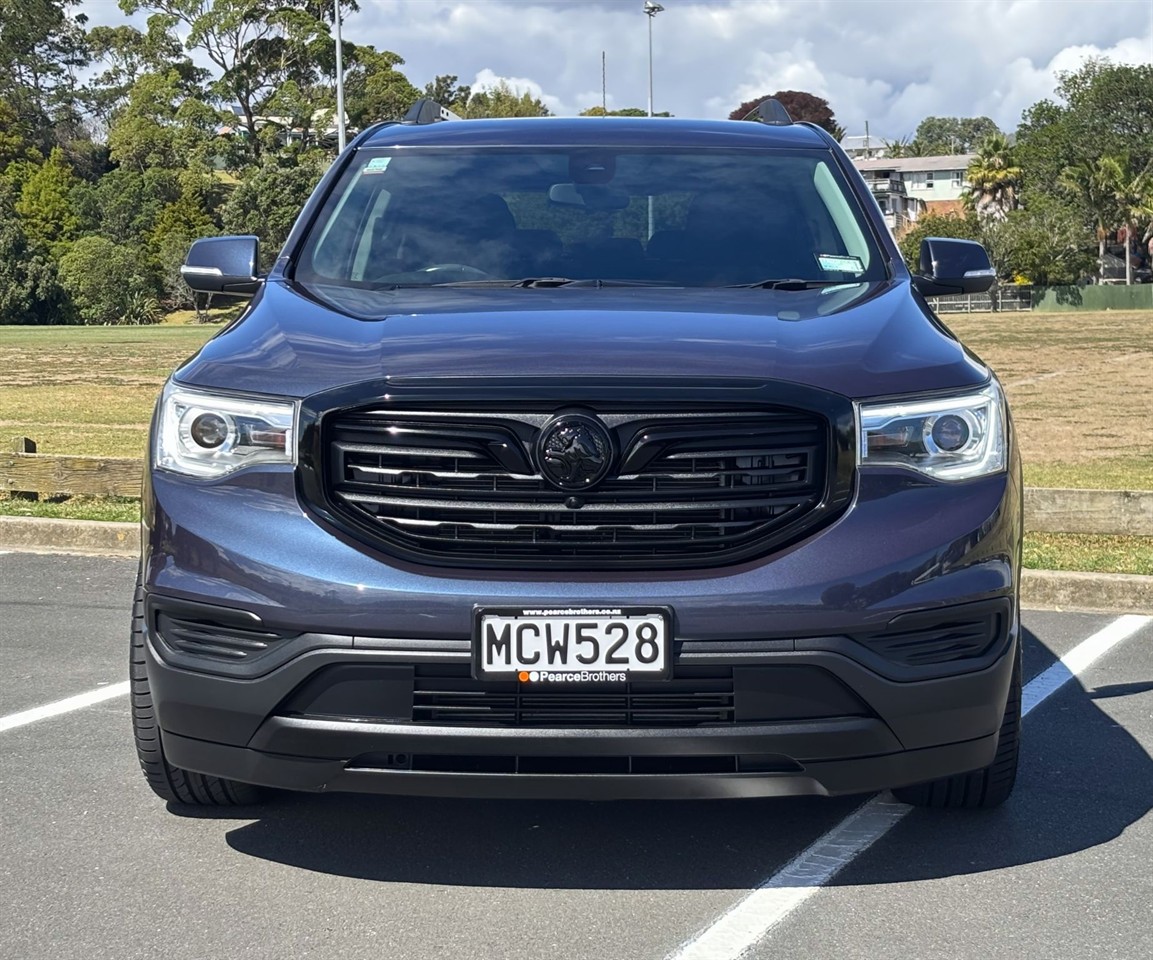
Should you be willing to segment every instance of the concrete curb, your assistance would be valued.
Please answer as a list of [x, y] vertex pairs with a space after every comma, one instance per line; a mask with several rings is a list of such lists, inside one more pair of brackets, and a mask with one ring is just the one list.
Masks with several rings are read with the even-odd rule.
[[[1026, 608], [1088, 611], [1102, 611], [1153, 614], [1153, 576], [1025, 570], [1022, 574], [1022, 603]], [[0, 550], [12, 550], [134, 557], [139, 554], [139, 525], [132, 523], [46, 519], [0, 516]]]
[[0, 516], [0, 549], [116, 556], [138, 556], [140, 547], [139, 524]]
[[1022, 570], [1022, 604], [1028, 608], [1085, 611], [1103, 611], [1133, 613], [1153, 615], [1153, 576], [1057, 571], [1031, 570]]

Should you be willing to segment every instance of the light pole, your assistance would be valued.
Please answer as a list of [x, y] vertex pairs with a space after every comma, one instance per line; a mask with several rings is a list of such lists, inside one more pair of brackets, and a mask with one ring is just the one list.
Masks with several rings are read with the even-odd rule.
[[334, 17], [336, 52], [336, 92], [338, 136], [338, 151], [342, 153], [346, 145], [346, 134], [344, 100], [344, 85], [343, 68], [340, 0], [334, 0]]
[[[645, 0], [643, 8], [644, 12], [648, 18], [648, 70], [649, 74], [648, 111], [649, 118], [654, 117], [653, 99], [653, 22], [657, 14], [664, 11], [664, 7], [653, 0]], [[649, 194], [647, 208], [648, 217], [647, 228], [647, 239], [651, 239], [654, 232], [654, 212], [653, 197]]]
[[652, 25], [656, 15], [665, 9], [662, 5], [651, 0], [645, 0], [643, 9], [648, 18], [648, 57], [649, 79], [648, 110], [649, 117], [654, 116], [653, 105], [653, 40]]

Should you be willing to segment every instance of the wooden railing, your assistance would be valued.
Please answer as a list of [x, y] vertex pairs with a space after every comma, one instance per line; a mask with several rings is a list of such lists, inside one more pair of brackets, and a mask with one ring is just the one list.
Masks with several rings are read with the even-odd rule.
[[18, 438], [9, 447], [9, 452], [0, 453], [0, 490], [39, 495], [57, 494], [140, 497], [143, 465], [141, 460], [134, 458], [117, 458], [36, 454], [36, 444], [27, 438]]
[[[0, 490], [35, 495], [80, 495], [140, 497], [143, 464], [139, 459], [36, 454], [34, 442], [22, 437], [9, 447], [11, 452], [0, 453]], [[1026, 526], [1031, 532], [1153, 536], [1153, 491], [1130, 491], [1029, 488], [1025, 491]]]

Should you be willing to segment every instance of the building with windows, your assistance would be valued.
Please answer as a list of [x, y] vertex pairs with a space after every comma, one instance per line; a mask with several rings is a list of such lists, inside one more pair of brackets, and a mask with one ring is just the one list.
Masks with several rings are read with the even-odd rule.
[[896, 234], [900, 234], [924, 212], [958, 212], [968, 187], [965, 172], [975, 155], [970, 153], [944, 156], [892, 158], [855, 158], [854, 162], [870, 186], [890, 228]]

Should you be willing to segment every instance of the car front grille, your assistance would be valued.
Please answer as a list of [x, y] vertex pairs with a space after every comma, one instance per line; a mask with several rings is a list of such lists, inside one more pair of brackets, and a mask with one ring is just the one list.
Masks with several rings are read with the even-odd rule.
[[599, 414], [614, 449], [613, 468], [601, 482], [577, 493], [556, 488], [537, 466], [534, 447], [550, 412], [474, 414], [400, 412], [368, 409], [340, 413], [325, 425], [324, 493], [330, 509], [383, 548], [423, 561], [529, 568], [542, 561], [575, 569], [643, 563], [652, 566], [714, 565], [771, 545], [782, 533], [795, 534], [826, 495], [830, 469], [828, 422], [818, 414], [788, 409], [674, 414]]

